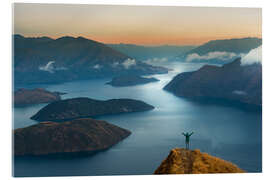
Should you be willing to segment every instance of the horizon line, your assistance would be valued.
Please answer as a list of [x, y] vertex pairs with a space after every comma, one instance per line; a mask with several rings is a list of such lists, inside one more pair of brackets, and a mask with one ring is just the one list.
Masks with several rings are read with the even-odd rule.
[[108, 43], [97, 40], [93, 39], [95, 38], [90, 38], [86, 36], [77, 35], [79, 36], [66, 35], [55, 37], [54, 37], [47, 35], [36, 36], [32, 35], [32, 36], [25, 35], [18, 33], [13, 33], [12, 36], [18, 35], [23, 37], [26, 38], [49, 38], [55, 40], [65, 37], [69, 37], [77, 39], [78, 38], [83, 38], [89, 40], [95, 41], [99, 43], [101, 43], [107, 45], [111, 44], [112, 45], [118, 45], [122, 44], [127, 45], [132, 45], [143, 46], [150, 47], [167, 46], [200, 46], [211, 41], [222, 40], [227, 40], [242, 39], [253, 38], [262, 39], [262, 37], [258, 36], [246, 36], [230, 38], [224, 38], [212, 39], [200, 44], [170, 44], [166, 43], [162, 44], [144, 44], [126, 43], [122, 42], [116, 43]]

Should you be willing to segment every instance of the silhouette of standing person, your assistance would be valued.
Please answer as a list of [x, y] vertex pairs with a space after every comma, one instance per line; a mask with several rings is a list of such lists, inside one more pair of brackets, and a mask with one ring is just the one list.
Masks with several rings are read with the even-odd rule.
[[190, 137], [193, 133], [194, 132], [188, 133], [189, 132], [185, 133], [181, 133], [185, 136], [186, 139], [185, 140], [186, 145], [186, 149], [189, 149], [189, 145]]

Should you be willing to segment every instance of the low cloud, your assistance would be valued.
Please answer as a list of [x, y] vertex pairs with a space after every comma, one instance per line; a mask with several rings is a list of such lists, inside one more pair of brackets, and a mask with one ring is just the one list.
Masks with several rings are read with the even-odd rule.
[[94, 69], [98, 69], [102, 68], [102, 66], [98, 64], [97, 64], [93, 66]]
[[196, 53], [190, 54], [187, 56], [186, 61], [191, 62], [189, 61], [204, 60], [217, 59], [225, 61], [234, 58], [238, 57], [238, 55], [234, 53], [230, 52], [224, 52], [216, 51], [214, 52], [210, 52], [204, 55], [200, 55]]
[[250, 65], [256, 63], [261, 63], [262, 59], [262, 46], [260, 46], [256, 48], [251, 50], [249, 53], [242, 57], [241, 61], [241, 65]]
[[46, 71], [50, 73], [54, 73], [55, 71], [66, 70], [68, 69], [64, 67], [55, 67], [54, 65], [55, 61], [49, 61], [46, 65], [42, 66], [39, 67], [39, 70], [44, 71]]
[[56, 67], [58, 68], [54, 68], [54, 70], [67, 70], [69, 68], [61, 67]]
[[135, 59], [131, 59], [129, 58], [122, 63], [122, 64], [126, 70], [127, 69], [128, 69], [132, 66], [136, 65], [136, 60]]
[[242, 96], [244, 95], [246, 95], [248, 94], [244, 91], [239, 90], [235, 90], [231, 93]]
[[118, 66], [119, 64], [119, 62], [115, 62], [112, 64], [112, 68], [113, 66], [114, 68]]
[[164, 57], [162, 58], [155, 58], [147, 59], [145, 62], [149, 64], [162, 63], [164, 63], [168, 61], [168, 58]]
[[40, 65], [39, 70], [44, 71], [51, 72], [49, 73], [54, 73], [54, 68], [53, 63], [54, 65], [55, 61], [49, 61], [45, 66], [41, 66]]

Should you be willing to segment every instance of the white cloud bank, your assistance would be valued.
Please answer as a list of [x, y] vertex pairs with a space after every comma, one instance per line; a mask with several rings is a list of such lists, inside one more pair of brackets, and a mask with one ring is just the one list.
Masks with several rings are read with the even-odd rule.
[[145, 62], [149, 64], [162, 63], [166, 63], [168, 60], [168, 58], [164, 57], [162, 58], [155, 58], [147, 59]]
[[46, 71], [50, 73], [54, 73], [55, 71], [62, 70], [67, 70], [67, 68], [63, 67], [59, 67], [57, 68], [53, 66], [55, 65], [52, 65], [56, 62], [54, 61], [49, 61], [46, 65], [42, 66], [39, 67], [39, 70], [44, 71]]
[[129, 58], [122, 63], [122, 64], [126, 70], [127, 69], [128, 69], [132, 66], [136, 65], [136, 60], [135, 59], [131, 59]]
[[261, 63], [262, 59], [262, 46], [260, 46], [256, 48], [251, 50], [248, 54], [242, 57], [241, 61], [241, 65], [250, 65], [256, 63]]
[[210, 52], [205, 55], [200, 55], [196, 53], [190, 54], [187, 56], [186, 61], [191, 62], [189, 61], [204, 60], [217, 59], [222, 60], [224, 61], [229, 60], [233, 58], [236, 58], [238, 55], [234, 53], [230, 52], [224, 52], [216, 51], [214, 52]]

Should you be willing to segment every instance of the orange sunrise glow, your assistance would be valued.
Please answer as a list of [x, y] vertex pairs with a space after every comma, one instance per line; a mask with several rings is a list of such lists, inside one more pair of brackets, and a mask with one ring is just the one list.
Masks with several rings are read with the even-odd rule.
[[14, 5], [14, 34], [21, 34], [25, 36], [48, 36], [54, 38], [68, 35], [71, 36], [81, 36], [101, 42], [106, 43], [123, 43], [147, 45], [160, 45], [164, 44], [175, 45], [198, 45], [214, 39], [224, 39], [248, 37], [261, 37], [261, 9], [257, 8], [217, 8], [195, 7], [175, 7], [143, 6], [120, 6], [98, 5], [79, 5], [57, 4], [17, 4]]

